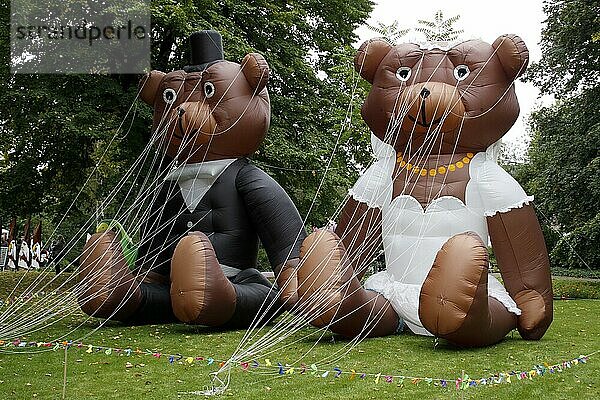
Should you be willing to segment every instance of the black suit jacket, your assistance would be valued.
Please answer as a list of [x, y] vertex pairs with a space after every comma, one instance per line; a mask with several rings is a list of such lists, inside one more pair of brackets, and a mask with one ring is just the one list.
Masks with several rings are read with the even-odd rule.
[[256, 268], [258, 251], [259, 239], [265, 249], [272, 267], [280, 265], [288, 258], [298, 258], [301, 244], [306, 235], [302, 220], [294, 204], [282, 187], [263, 171], [250, 163], [244, 158], [231, 163], [217, 179], [192, 212], [187, 209], [178, 184], [174, 181], [165, 181], [156, 198], [152, 200], [150, 214], [142, 226], [137, 265], [168, 276], [170, 272], [170, 261], [178, 241], [190, 231], [201, 231], [209, 237], [220, 263], [240, 269]]

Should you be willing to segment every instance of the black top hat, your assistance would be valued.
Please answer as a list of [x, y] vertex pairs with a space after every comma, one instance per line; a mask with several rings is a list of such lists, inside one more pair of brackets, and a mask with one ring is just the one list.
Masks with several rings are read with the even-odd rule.
[[222, 43], [222, 38], [219, 32], [212, 30], [202, 30], [204, 31], [194, 32], [190, 37], [191, 61], [191, 65], [183, 68], [187, 72], [203, 71], [211, 65], [217, 62], [224, 60], [224, 55]]

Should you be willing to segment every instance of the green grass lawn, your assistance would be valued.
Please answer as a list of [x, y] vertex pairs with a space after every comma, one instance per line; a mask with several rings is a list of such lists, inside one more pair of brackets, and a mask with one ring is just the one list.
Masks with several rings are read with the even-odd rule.
[[[556, 301], [554, 323], [543, 339], [537, 342], [522, 341], [516, 332], [494, 347], [474, 350], [457, 349], [443, 343], [434, 348], [433, 339], [406, 334], [364, 341], [344, 357], [329, 365], [318, 363], [319, 368], [334, 368], [383, 375], [377, 385], [372, 378], [349, 380], [347, 374], [335, 379], [333, 371], [326, 377], [296, 374], [279, 376], [276, 368], [234, 369], [231, 375], [231, 383], [226, 395], [244, 399], [377, 399], [398, 398], [583, 399], [600, 398], [600, 354], [591, 357], [587, 364], [575, 366], [562, 372], [520, 381], [513, 378], [513, 383], [473, 388], [457, 392], [452, 381], [448, 390], [421, 382], [416, 385], [407, 380], [400, 386], [398, 382], [386, 383], [383, 376], [387, 374], [452, 379], [459, 377], [463, 369], [472, 378], [486, 377], [497, 372], [516, 370], [530, 370], [535, 364], [553, 364], [600, 350], [600, 300], [578, 300]], [[96, 352], [86, 353], [86, 347], [68, 350], [66, 399], [185, 399], [199, 397], [185, 393], [203, 389], [210, 381], [209, 374], [218, 368], [217, 363], [207, 367], [207, 361], [196, 361], [190, 365], [184, 360], [170, 364], [167, 355], [179, 353], [186, 356], [212, 357], [217, 360], [228, 358], [243, 335], [243, 331], [223, 332], [178, 325], [158, 325], [134, 327], [110, 323], [83, 339], [83, 343], [123, 349], [128, 348], [146, 350], [167, 354], [158, 359], [150, 355]], [[26, 353], [14, 354], [5, 352], [16, 348], [8, 346], [0, 355], [0, 399], [61, 399], [63, 387], [64, 350], [32, 352], [40, 349], [26, 347]], [[309, 365], [339, 351], [347, 342], [328, 334], [309, 352], [317, 337], [301, 339], [286, 349], [269, 355], [271, 362], [291, 363], [300, 358]], [[23, 339], [29, 341], [45, 341], [54, 339], [84, 322], [69, 338], [75, 339], [91, 332], [100, 322], [76, 314]], [[264, 366], [264, 357], [258, 360]], [[302, 334], [310, 332], [308, 327]]]

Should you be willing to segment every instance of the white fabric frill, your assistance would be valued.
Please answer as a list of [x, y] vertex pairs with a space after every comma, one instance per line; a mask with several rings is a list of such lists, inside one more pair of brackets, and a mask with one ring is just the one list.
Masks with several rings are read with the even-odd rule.
[[384, 204], [390, 203], [393, 188], [392, 176], [396, 160], [396, 153], [392, 146], [382, 141], [372, 134], [371, 139], [372, 150], [376, 160], [358, 179], [354, 186], [349, 190], [349, 194], [356, 200], [366, 204], [372, 208], [378, 208], [382, 209]]
[[[421, 285], [400, 282], [395, 280], [393, 276], [387, 271], [382, 271], [369, 277], [365, 283], [365, 288], [379, 293], [385, 297], [390, 303], [397, 314], [401, 317], [412, 332], [419, 335], [434, 336], [423, 327], [418, 314], [419, 310], [419, 301]], [[492, 275], [488, 273], [488, 295], [500, 301], [506, 308], [510, 312], [516, 315], [521, 315], [521, 311], [507, 292], [503, 285]]]
[[477, 153], [469, 165], [470, 180], [467, 186], [465, 197], [465, 202], [468, 207], [475, 210], [482, 210], [484, 216], [492, 216], [499, 212], [504, 213], [516, 208], [520, 208], [534, 200], [533, 196], [528, 196], [516, 180], [495, 162], [496, 154], [496, 146], [492, 145], [485, 153]]

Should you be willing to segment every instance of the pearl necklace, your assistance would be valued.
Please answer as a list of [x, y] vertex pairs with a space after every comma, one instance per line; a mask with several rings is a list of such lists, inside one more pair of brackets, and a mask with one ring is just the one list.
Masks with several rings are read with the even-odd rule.
[[462, 160], [449, 164], [445, 166], [440, 166], [436, 168], [421, 168], [410, 163], [404, 160], [402, 154], [398, 153], [397, 158], [397, 163], [401, 168], [406, 170], [411, 171], [415, 174], [419, 174], [422, 176], [429, 176], [433, 177], [439, 174], [443, 175], [447, 173], [455, 171], [456, 169], [460, 169], [469, 164], [474, 155], [473, 153], [467, 153], [466, 157], [463, 157]]

